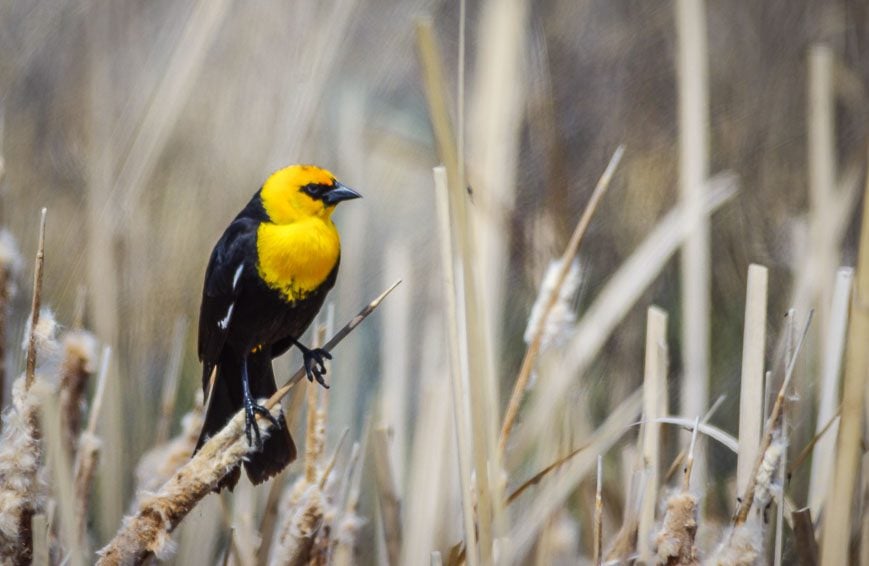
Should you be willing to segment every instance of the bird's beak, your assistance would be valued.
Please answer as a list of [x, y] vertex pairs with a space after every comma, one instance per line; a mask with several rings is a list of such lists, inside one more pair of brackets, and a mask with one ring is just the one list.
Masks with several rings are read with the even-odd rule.
[[351, 188], [337, 182], [335, 187], [326, 193], [323, 199], [327, 205], [334, 205], [342, 201], [355, 199], [363, 196]]

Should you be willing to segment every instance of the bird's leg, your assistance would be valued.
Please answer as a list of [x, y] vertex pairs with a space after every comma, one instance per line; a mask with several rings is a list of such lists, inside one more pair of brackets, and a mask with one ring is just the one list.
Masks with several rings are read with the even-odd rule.
[[308, 379], [312, 382], [316, 379], [319, 384], [325, 388], [329, 388], [323, 377], [326, 373], [325, 360], [331, 360], [332, 356], [327, 350], [320, 348], [309, 349], [293, 338], [292, 340], [295, 346], [302, 352], [304, 365]]
[[[262, 450], [262, 442], [260, 430], [256, 420], [256, 414], [259, 414], [269, 420], [274, 427], [279, 428], [281, 425], [268, 409], [256, 403], [251, 393], [247, 363], [247, 355], [242, 358], [242, 371], [243, 401], [245, 413], [245, 433], [249, 446], [255, 446], [256, 450]], [[251, 430], [256, 440], [254, 445]]]

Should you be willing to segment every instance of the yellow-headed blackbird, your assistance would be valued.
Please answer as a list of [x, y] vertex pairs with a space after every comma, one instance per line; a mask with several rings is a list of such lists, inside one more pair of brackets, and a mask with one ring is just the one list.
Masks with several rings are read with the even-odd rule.
[[[283, 416], [276, 420], [256, 400], [268, 397], [277, 390], [271, 361], [294, 345], [302, 352], [308, 378], [324, 385], [324, 360], [332, 357], [326, 350], [306, 348], [298, 341], [321, 307], [328, 292], [335, 284], [340, 258], [339, 234], [330, 216], [339, 202], [360, 197], [358, 193], [336, 181], [329, 171], [310, 165], [293, 165], [273, 173], [228, 227], [213, 249], [205, 276], [199, 323], [198, 353], [203, 365], [203, 386], [208, 402], [205, 419], [196, 450], [210, 437], [222, 429], [235, 413], [244, 408], [246, 417], [245, 431], [248, 443], [257, 448], [244, 463], [249, 479], [255, 484], [274, 476], [295, 459], [296, 449]], [[267, 417], [275, 426], [263, 443], [255, 417], [257, 412]], [[236, 467], [219, 486], [233, 488], [241, 471]], [[216, 375], [210, 392], [211, 375], [216, 366]]]

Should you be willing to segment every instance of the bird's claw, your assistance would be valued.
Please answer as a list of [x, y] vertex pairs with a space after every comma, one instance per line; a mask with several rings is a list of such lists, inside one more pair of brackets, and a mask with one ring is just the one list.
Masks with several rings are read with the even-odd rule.
[[271, 413], [268, 409], [256, 403], [251, 399], [245, 399], [245, 434], [249, 446], [254, 447], [256, 451], [262, 450], [262, 441], [260, 429], [256, 421], [256, 414], [259, 414], [266, 418], [275, 428], [280, 428], [280, 423]]
[[312, 382], [315, 380], [322, 386], [328, 390], [329, 386], [325, 381], [323, 376], [328, 372], [325, 365], [325, 360], [331, 360], [332, 356], [327, 350], [320, 348], [315, 348], [303, 352], [304, 364], [308, 380]]

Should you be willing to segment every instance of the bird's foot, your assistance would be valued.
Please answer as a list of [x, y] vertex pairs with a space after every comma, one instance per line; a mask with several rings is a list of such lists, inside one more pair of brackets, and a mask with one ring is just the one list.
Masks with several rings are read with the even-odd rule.
[[245, 418], [245, 434], [249, 446], [253, 447], [258, 451], [262, 449], [262, 440], [259, 426], [256, 421], [256, 415], [259, 414], [268, 420], [274, 427], [279, 428], [282, 426], [266, 407], [258, 404], [250, 397], [244, 398]]
[[328, 389], [329, 385], [325, 382], [324, 377], [327, 371], [325, 364], [325, 360], [331, 360], [332, 356], [327, 350], [320, 348], [302, 350], [305, 370], [309, 381], [313, 382], [315, 379], [322, 386]]

